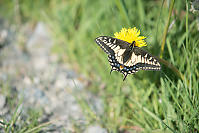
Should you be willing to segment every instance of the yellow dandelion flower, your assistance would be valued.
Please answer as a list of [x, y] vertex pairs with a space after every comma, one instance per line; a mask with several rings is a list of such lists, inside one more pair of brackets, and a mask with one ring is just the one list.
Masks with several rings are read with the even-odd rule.
[[139, 30], [135, 27], [133, 28], [128, 28], [130, 29], [122, 28], [120, 32], [118, 32], [114, 33], [115, 38], [125, 41], [129, 43], [133, 43], [131, 42], [135, 41], [135, 46], [140, 47], [147, 46], [147, 45], [144, 39], [147, 38], [143, 36], [139, 36], [140, 34], [140, 30]]

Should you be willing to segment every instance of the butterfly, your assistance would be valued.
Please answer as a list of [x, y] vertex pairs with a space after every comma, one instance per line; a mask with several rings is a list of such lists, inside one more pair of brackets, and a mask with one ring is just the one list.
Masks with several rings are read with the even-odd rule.
[[143, 50], [139, 47], [135, 46], [135, 43], [137, 42], [134, 41], [131, 43], [115, 38], [106, 36], [100, 36], [95, 39], [96, 43], [103, 49], [104, 53], [105, 51], [108, 55], [108, 59], [111, 66], [111, 68], [110, 75], [112, 71], [117, 71], [123, 74], [124, 75], [123, 82], [129, 74], [133, 74], [140, 70], [151, 70], [156, 71], [161, 69], [161, 66], [159, 62], [155, 57], [151, 55], [147, 52]]

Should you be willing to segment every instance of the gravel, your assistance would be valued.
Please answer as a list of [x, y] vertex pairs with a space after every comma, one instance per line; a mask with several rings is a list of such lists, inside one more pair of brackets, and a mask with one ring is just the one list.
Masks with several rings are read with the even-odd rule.
[[[98, 125], [95, 125], [87, 127], [88, 123], [86, 119], [82, 109], [78, 103], [76, 97], [80, 96], [82, 93], [83, 99], [87, 100], [92, 110], [97, 114], [102, 115], [104, 111], [104, 106], [102, 100], [88, 91], [84, 82], [78, 80], [84, 76], [82, 76], [73, 70], [69, 69], [70, 64], [59, 63], [57, 55], [53, 54], [50, 52], [53, 45], [53, 41], [51, 38], [48, 30], [43, 22], [38, 22], [33, 30], [27, 25], [21, 28], [21, 35], [25, 39], [23, 47], [17, 44], [20, 40], [12, 40], [11, 44], [7, 46], [0, 50], [0, 83], [10, 83], [11, 87], [16, 88], [18, 99], [23, 99], [22, 106], [22, 110], [26, 110], [30, 108], [40, 109], [41, 108], [44, 112], [44, 118], [42, 119], [47, 119], [49, 121], [53, 121], [53, 125], [50, 126], [52, 132], [69, 132], [74, 131], [74, 124], [79, 126], [80, 129], [86, 133], [106, 133], [107, 131]], [[8, 112], [6, 105], [6, 96], [0, 93], [0, 115], [3, 115]], [[0, 90], [1, 93], [1, 87]]]

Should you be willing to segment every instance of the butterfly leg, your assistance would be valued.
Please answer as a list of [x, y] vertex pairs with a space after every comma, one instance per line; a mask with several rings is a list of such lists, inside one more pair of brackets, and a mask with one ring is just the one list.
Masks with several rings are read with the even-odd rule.
[[113, 68], [111, 68], [110, 74], [110, 76], [113, 70]]
[[125, 80], [128, 74], [122, 74], [124, 75], [123, 82]]

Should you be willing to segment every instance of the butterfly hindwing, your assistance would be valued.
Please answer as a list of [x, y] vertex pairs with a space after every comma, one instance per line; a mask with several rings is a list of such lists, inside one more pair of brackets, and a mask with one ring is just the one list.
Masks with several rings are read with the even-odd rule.
[[[131, 57], [132, 62], [135, 61], [137, 66], [140, 68], [138, 69], [145, 70], [160, 70], [161, 68], [161, 66], [157, 59], [151, 55], [147, 52], [138, 47], [136, 47], [133, 49], [132, 59]], [[133, 55], [134, 53], [135, 55], [134, 57]]]
[[130, 66], [126, 66], [122, 64], [117, 61], [115, 56], [113, 55], [109, 55], [108, 58], [109, 62], [111, 66], [111, 69], [110, 74], [112, 71], [116, 71], [121, 72], [124, 76], [123, 80], [125, 80], [125, 79], [128, 75], [129, 74], [133, 74], [139, 70], [139, 67], [135, 66], [137, 65]]
[[151, 55], [147, 52], [138, 47], [130, 47], [130, 43], [124, 41], [119, 39], [106, 36], [99, 36], [101, 37], [97, 37], [95, 41], [108, 55], [108, 59], [111, 66], [111, 72], [113, 71], [117, 71], [121, 72], [124, 76], [124, 81], [128, 74], [133, 74], [137, 72], [139, 70], [160, 70], [161, 68], [160, 64], [156, 58]]

